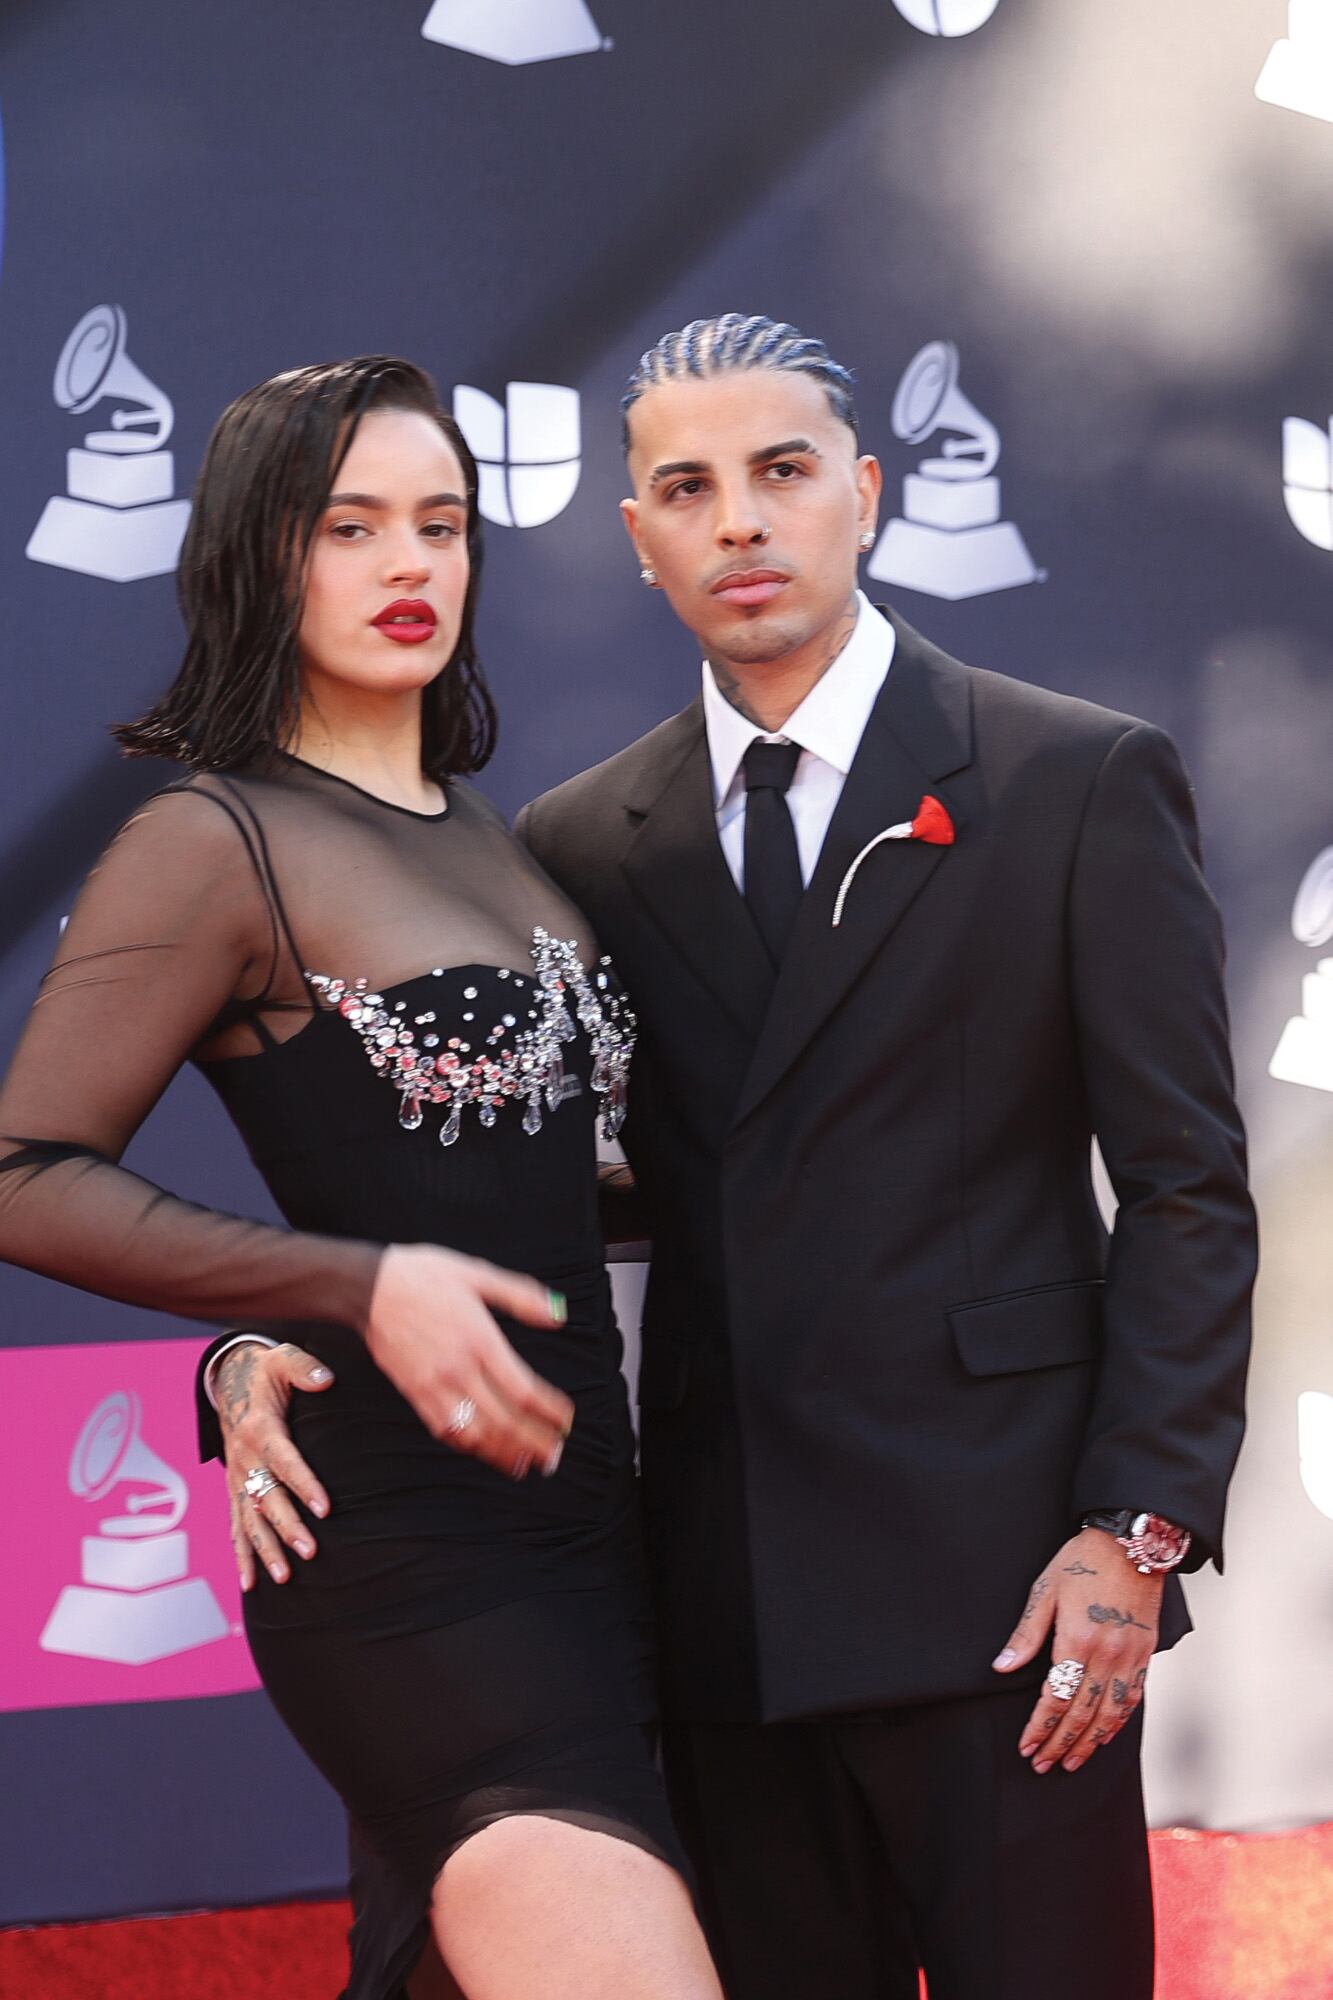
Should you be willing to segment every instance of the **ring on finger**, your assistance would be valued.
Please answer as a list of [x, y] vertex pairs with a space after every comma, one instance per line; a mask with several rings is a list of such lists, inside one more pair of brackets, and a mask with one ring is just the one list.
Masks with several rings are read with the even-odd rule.
[[260, 1465], [250, 1469], [242, 1483], [243, 1490], [256, 1505], [279, 1486], [280, 1482], [266, 1466]]
[[1048, 1673], [1046, 1683], [1052, 1698], [1065, 1703], [1071, 1702], [1083, 1681], [1086, 1669], [1084, 1663], [1070, 1658], [1053, 1664]]
[[459, 1435], [472, 1425], [477, 1415], [477, 1405], [471, 1397], [464, 1396], [457, 1403], [446, 1425], [446, 1434], [451, 1435]]

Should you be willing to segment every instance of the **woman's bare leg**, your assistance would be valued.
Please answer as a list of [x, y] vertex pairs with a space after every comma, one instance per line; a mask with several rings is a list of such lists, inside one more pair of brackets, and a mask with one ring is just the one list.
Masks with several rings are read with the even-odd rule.
[[436, 1883], [431, 1917], [439, 1950], [469, 2000], [641, 2000], [722, 2000], [722, 1993], [690, 1897], [678, 1874], [663, 1861], [613, 1835], [534, 1815], [519, 1815], [499, 1821], [464, 1842], [447, 1861]]

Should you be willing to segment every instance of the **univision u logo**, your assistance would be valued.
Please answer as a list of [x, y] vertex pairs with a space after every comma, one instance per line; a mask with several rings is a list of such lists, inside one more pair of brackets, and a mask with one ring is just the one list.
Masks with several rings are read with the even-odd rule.
[[549, 522], [562, 512], [576, 492], [580, 474], [580, 408], [577, 390], [553, 384], [510, 382], [504, 406], [479, 389], [463, 385], [455, 387], [453, 405], [455, 417], [479, 466], [479, 508], [485, 519], [498, 525], [530, 528]]

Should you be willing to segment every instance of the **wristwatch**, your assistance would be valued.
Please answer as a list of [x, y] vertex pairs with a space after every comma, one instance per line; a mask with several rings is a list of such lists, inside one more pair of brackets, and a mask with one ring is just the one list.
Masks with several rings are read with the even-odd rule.
[[1081, 1524], [1084, 1528], [1095, 1528], [1113, 1534], [1131, 1562], [1143, 1574], [1161, 1573], [1175, 1569], [1183, 1560], [1191, 1545], [1192, 1538], [1189, 1532], [1154, 1514], [1131, 1509], [1090, 1512], [1084, 1515]]

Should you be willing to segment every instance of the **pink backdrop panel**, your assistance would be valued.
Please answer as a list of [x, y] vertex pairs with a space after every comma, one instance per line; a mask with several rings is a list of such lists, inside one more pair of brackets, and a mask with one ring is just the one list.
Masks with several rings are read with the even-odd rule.
[[201, 1341], [190, 1339], [81, 1346], [50, 1346], [0, 1351], [0, 1407], [10, 1413], [11, 1446], [0, 1458], [0, 1514], [12, 1560], [5, 1583], [0, 1653], [0, 1711], [193, 1698], [250, 1690], [258, 1684], [241, 1628], [240, 1603], [220, 1468], [196, 1464], [192, 1383]]

